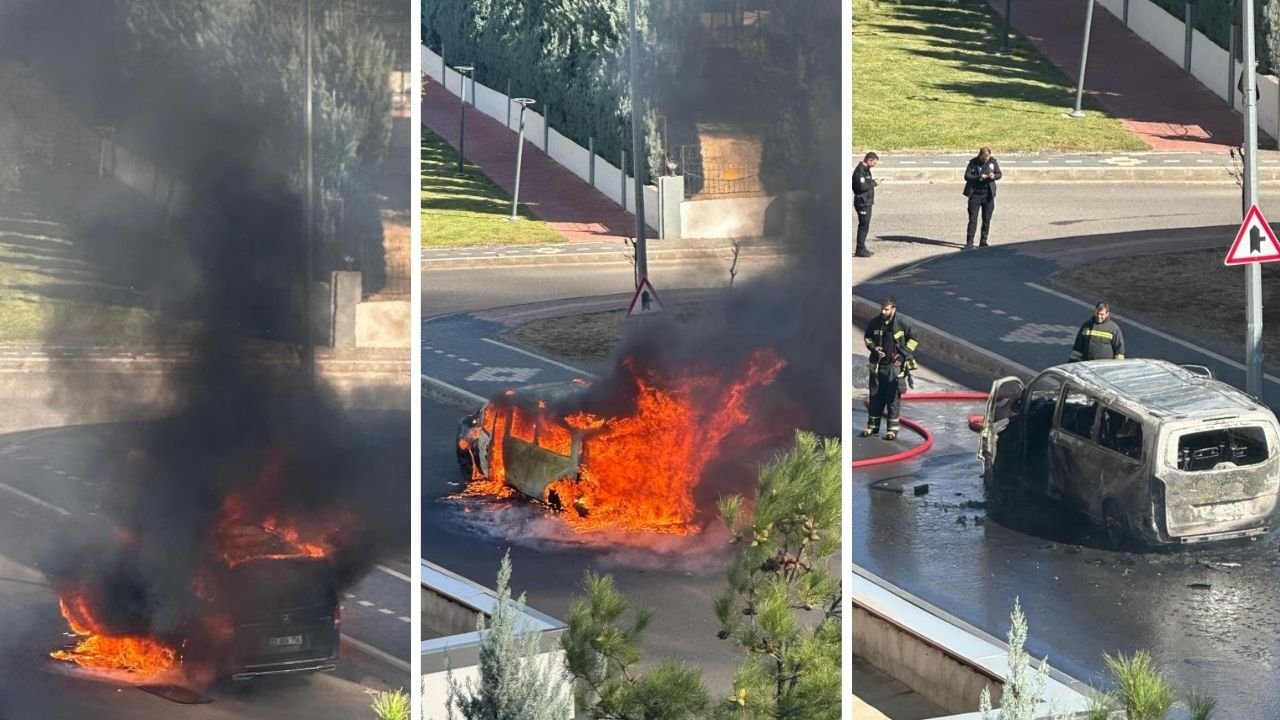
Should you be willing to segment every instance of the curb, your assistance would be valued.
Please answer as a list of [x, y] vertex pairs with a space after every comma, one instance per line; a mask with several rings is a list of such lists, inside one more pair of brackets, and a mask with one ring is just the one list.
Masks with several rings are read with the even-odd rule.
[[[506, 255], [472, 256], [456, 258], [422, 258], [422, 270], [487, 268], [505, 266], [544, 266], [588, 264], [599, 265], [630, 265], [632, 260], [620, 249], [615, 251], [534, 255]], [[677, 262], [691, 260], [732, 261], [732, 248], [727, 246], [723, 248], [649, 251], [648, 256], [649, 263]], [[739, 258], [783, 258], [787, 256], [781, 247], [764, 247], [758, 248], [742, 247]]]
[[421, 394], [423, 398], [464, 409], [475, 409], [478, 405], [488, 401], [484, 398], [423, 374], [421, 378]]
[[[1073, 181], [1114, 182], [1183, 182], [1237, 184], [1227, 165], [1206, 165], [1193, 167], [1023, 167], [1004, 169], [1002, 183]], [[878, 178], [898, 183], [950, 182], [963, 183], [963, 168], [938, 168], [890, 166], [877, 168]], [[1259, 167], [1258, 181], [1265, 184], [1280, 183], [1280, 167]]]
[[[1027, 382], [1036, 376], [1038, 372], [941, 330], [904, 313], [904, 317], [911, 321], [924, 347], [926, 358], [930, 354], [941, 358], [967, 372], [993, 380], [1001, 377], [1016, 376]], [[855, 323], [866, 323], [880, 314], [880, 304], [855, 295], [853, 299], [853, 319]]]

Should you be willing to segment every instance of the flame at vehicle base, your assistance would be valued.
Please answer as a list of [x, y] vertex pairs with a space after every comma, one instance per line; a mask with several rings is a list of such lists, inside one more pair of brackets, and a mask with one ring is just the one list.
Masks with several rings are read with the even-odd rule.
[[177, 653], [175, 649], [154, 639], [133, 635], [112, 635], [104, 631], [84, 597], [73, 596], [69, 599], [60, 599], [60, 610], [73, 633], [81, 638], [74, 649], [54, 651], [50, 655], [55, 659], [70, 662], [89, 669], [127, 671], [141, 680], [158, 676], [174, 669], [177, 663]]
[[[551, 482], [542, 500], [562, 512], [560, 518], [576, 532], [621, 531], [655, 532], [682, 535], [696, 532], [694, 493], [709, 462], [714, 460], [724, 439], [750, 421], [749, 396], [752, 389], [771, 384], [786, 364], [770, 350], [760, 350], [751, 355], [739, 377], [729, 378], [713, 373], [688, 372], [676, 377], [659, 377], [656, 373], [639, 370], [631, 357], [623, 361], [634, 387], [634, 412], [613, 417], [581, 410], [545, 423], [550, 410], [540, 403], [537, 417], [529, 417], [519, 408], [497, 418], [490, 449], [488, 478], [475, 469], [465, 495], [508, 497], [514, 492], [506, 483], [506, 467], [503, 448], [508, 436], [533, 442], [532, 425], [539, 426], [539, 446], [562, 446], [573, 442], [568, 434], [546, 438], [548, 428], [570, 428], [583, 434], [581, 458], [576, 475]], [[491, 403], [484, 424], [487, 428], [493, 421]]]

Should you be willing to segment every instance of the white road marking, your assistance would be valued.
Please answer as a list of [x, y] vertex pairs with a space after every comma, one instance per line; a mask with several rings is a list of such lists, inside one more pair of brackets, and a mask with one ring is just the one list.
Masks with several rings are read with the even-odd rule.
[[412, 578], [406, 575], [379, 563], [375, 566], [378, 570], [397, 578], [412, 584]]
[[394, 615], [395, 611], [390, 609], [384, 608], [378, 608], [378, 612], [385, 615]]
[[65, 509], [22, 491], [4, 483], [0, 483], [0, 489], [5, 490], [39, 506], [57, 513], [65, 517], [69, 517], [71, 513]]
[[[1200, 347], [1139, 322], [1116, 313], [1112, 313], [1112, 317], [1119, 321], [1142, 329], [1158, 337], [1188, 349], [1196, 351], [1242, 371], [1247, 370], [1243, 364], [1214, 352]], [[1078, 299], [1032, 282], [1026, 282], [1027, 286], [1089, 309], [1093, 310], [1093, 304]], [[1264, 374], [1264, 378], [1270, 382], [1280, 384], [1280, 379], [1270, 374]]]
[[367, 600], [357, 600], [358, 604], [365, 607], [372, 607], [376, 604]]
[[459, 394], [479, 404], [487, 403], [487, 399], [475, 393], [468, 391], [432, 377], [422, 374], [421, 378], [424, 384], [434, 384], [451, 392]]
[[405, 623], [412, 623], [411, 618], [410, 618], [406, 616], [399, 616], [397, 619]]
[[532, 357], [547, 363], [570, 371], [585, 377], [590, 377], [594, 379], [595, 375], [584, 370], [534, 353], [490, 338], [482, 338], [482, 341], [505, 348], [505, 349]]
[[402, 670], [407, 672], [411, 671], [411, 667], [410, 663], [358, 640], [346, 634], [342, 634], [342, 641], [350, 644], [359, 650], [383, 661], [391, 664]]

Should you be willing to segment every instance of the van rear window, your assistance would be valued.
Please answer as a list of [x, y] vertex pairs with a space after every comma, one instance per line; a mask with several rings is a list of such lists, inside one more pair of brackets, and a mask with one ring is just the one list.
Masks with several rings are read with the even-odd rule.
[[1262, 427], [1250, 426], [1184, 434], [1178, 440], [1178, 469], [1191, 472], [1211, 470], [1225, 464], [1229, 466], [1246, 466], [1261, 463], [1269, 458], [1269, 450], [1265, 431]]

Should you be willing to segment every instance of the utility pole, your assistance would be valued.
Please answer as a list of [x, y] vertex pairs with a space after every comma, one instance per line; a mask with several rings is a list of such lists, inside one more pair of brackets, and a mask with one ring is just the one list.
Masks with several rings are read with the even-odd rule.
[[636, 0], [629, 0], [630, 25], [629, 30], [630, 60], [630, 85], [633, 175], [634, 179], [634, 206], [636, 222], [635, 246], [636, 250], [637, 289], [641, 280], [648, 277], [647, 263], [644, 200], [643, 170], [645, 161], [642, 150], [643, 142], [643, 116], [638, 88], [639, 70]]
[[[1254, 0], [1242, 0], [1243, 84], [1245, 155], [1245, 180], [1242, 186], [1244, 194], [1243, 206], [1246, 212], [1258, 201], [1257, 147], [1258, 143], [1256, 79], [1255, 66]], [[1257, 398], [1262, 399], [1263, 360], [1262, 349], [1261, 264], [1255, 261], [1246, 265], [1247, 332], [1245, 345], [1246, 357], [1246, 391]]]
[[305, 0], [304, 42], [306, 82], [305, 103], [305, 133], [306, 137], [305, 166], [306, 183], [305, 220], [306, 228], [305, 239], [304, 318], [305, 323], [303, 360], [305, 376], [308, 382], [314, 384], [316, 371], [315, 362], [314, 322], [312, 290], [315, 272], [314, 243], [314, 172], [313, 125], [312, 11], [312, 0]]

